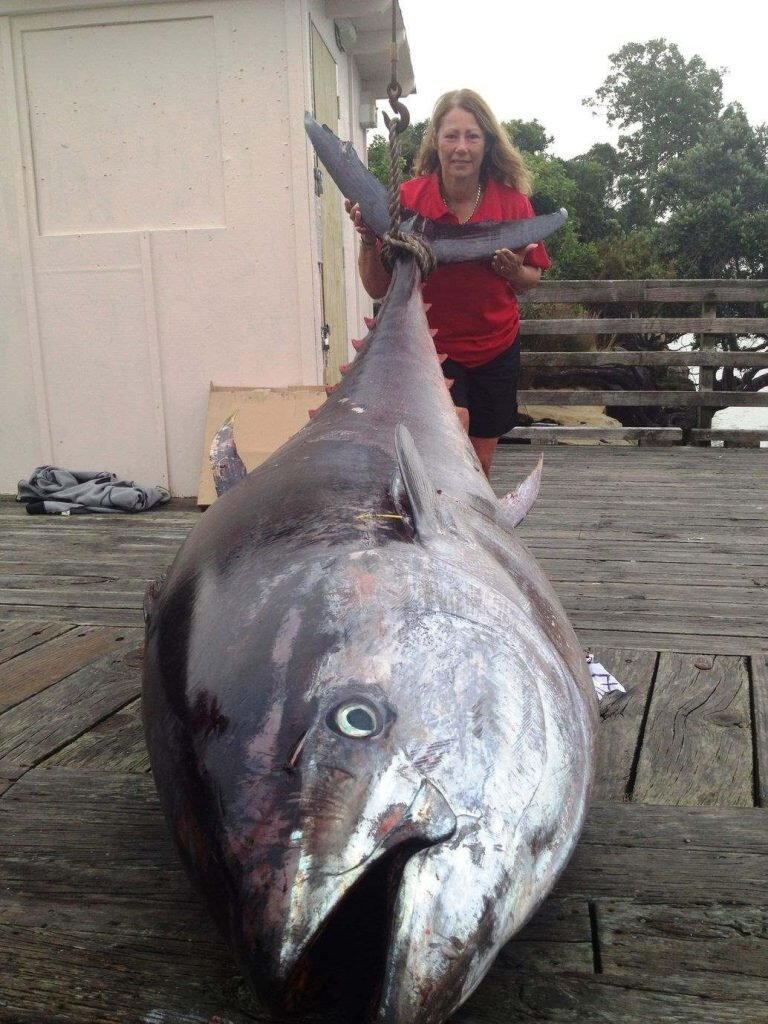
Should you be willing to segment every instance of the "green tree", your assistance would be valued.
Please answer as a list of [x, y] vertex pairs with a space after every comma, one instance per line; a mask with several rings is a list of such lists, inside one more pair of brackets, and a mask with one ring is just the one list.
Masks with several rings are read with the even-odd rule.
[[585, 105], [604, 111], [608, 123], [620, 127], [618, 150], [621, 161], [621, 172], [617, 184], [618, 194], [623, 201], [628, 227], [652, 224], [658, 212], [653, 203], [656, 197], [655, 178], [670, 161], [681, 156], [701, 140], [709, 126], [715, 124], [722, 108], [722, 70], [710, 69], [698, 55], [687, 61], [676, 45], [659, 38], [643, 44], [629, 43], [610, 56], [612, 70], [593, 96], [584, 101]]
[[704, 132], [699, 142], [678, 158], [671, 160], [657, 178], [655, 185], [656, 205], [665, 218], [659, 230], [660, 245], [676, 263], [682, 275], [694, 277], [722, 277], [760, 276], [766, 272], [768, 249], [768, 166], [764, 136], [751, 127], [742, 108], [734, 103], [725, 109], [719, 119]]
[[[585, 176], [581, 156], [572, 162], [574, 174], [595, 208], [582, 213], [582, 225], [594, 238], [607, 240], [604, 249], [614, 267], [626, 266], [624, 257], [630, 254], [629, 269], [644, 248], [648, 253], [647, 277], [662, 267], [681, 277], [749, 276], [765, 274], [768, 242], [768, 128], [751, 126], [740, 104], [722, 105], [722, 70], [709, 69], [699, 56], [687, 60], [675, 45], [658, 38], [645, 44], [629, 44], [611, 56], [612, 71], [587, 105], [604, 109], [609, 122], [623, 129], [614, 157], [602, 151], [606, 176], [613, 174], [613, 187], [599, 192], [607, 178]], [[618, 221], [618, 235], [611, 225], [611, 219]]]
[[[420, 148], [423, 136], [429, 125], [429, 119], [408, 126], [400, 136], [400, 165], [401, 181], [413, 176], [413, 169], [416, 157]], [[391, 158], [390, 153], [389, 138], [377, 133], [373, 138], [368, 147], [368, 167], [377, 179], [387, 188], [389, 187]]]
[[548, 136], [545, 129], [537, 119], [526, 121], [515, 119], [501, 123], [515, 146], [524, 153], [536, 154], [545, 152], [554, 140], [554, 136]]

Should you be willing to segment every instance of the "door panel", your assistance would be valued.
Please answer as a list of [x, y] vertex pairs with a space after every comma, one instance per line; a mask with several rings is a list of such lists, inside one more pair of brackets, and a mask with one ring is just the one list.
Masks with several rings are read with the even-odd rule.
[[[330, 384], [336, 383], [340, 378], [339, 366], [347, 362], [346, 307], [342, 234], [342, 207], [339, 190], [320, 166], [320, 175], [315, 174], [321, 193], [318, 199], [320, 207], [320, 267], [323, 303], [324, 363], [324, 382]], [[312, 25], [312, 57], [314, 116], [320, 123], [328, 125], [334, 132], [338, 132], [338, 97], [335, 61], [316, 28]]]

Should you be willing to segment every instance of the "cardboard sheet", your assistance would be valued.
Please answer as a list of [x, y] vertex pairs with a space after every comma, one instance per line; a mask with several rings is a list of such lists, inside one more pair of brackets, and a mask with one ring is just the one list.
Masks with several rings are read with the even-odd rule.
[[208, 507], [216, 498], [209, 458], [210, 447], [215, 433], [231, 414], [235, 412], [234, 435], [237, 449], [249, 472], [262, 462], [308, 422], [308, 409], [319, 407], [326, 400], [325, 388], [317, 386], [274, 388], [232, 388], [212, 384], [210, 390], [197, 499], [201, 507]]

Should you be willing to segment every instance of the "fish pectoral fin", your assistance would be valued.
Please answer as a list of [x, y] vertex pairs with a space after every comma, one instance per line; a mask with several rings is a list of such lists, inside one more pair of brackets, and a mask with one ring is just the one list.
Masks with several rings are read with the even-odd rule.
[[511, 529], [518, 525], [525, 517], [535, 502], [539, 492], [543, 465], [543, 454], [531, 472], [519, 486], [516, 491], [509, 493], [498, 500], [499, 519], [501, 524]]
[[440, 535], [450, 531], [451, 522], [447, 509], [440, 502], [440, 493], [431, 479], [412, 436], [403, 423], [396, 426], [395, 446], [400, 478], [394, 482], [392, 489], [394, 495], [404, 492], [409, 504], [415, 532], [421, 543], [427, 543]]
[[211, 444], [209, 455], [212, 472], [216, 493], [220, 496], [241, 481], [247, 474], [247, 469], [237, 450], [234, 437], [234, 421], [236, 413], [232, 413], [216, 433]]

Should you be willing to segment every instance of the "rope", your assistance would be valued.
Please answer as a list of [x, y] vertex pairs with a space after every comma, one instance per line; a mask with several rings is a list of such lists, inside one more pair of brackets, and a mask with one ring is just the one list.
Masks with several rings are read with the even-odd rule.
[[[415, 257], [423, 282], [436, 267], [437, 263], [431, 249], [421, 237], [414, 235], [402, 235], [400, 231], [401, 219], [400, 191], [402, 168], [400, 146], [401, 118], [386, 118], [389, 132], [390, 166], [389, 178], [388, 207], [390, 220], [389, 231], [382, 236], [383, 243], [380, 255], [384, 266], [390, 274], [399, 253], [405, 252]], [[395, 83], [399, 95], [400, 85]]]

